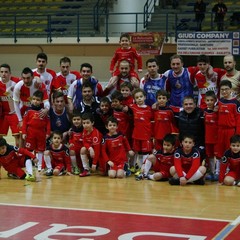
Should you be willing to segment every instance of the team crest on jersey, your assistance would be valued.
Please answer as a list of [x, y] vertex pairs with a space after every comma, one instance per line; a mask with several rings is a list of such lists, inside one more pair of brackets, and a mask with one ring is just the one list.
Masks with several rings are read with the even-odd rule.
[[176, 152], [174, 155], [175, 158], [180, 158], [180, 153]]
[[222, 158], [222, 163], [227, 163], [227, 157], [225, 156], [223, 157]]
[[97, 143], [99, 141], [98, 137], [93, 137], [93, 143]]
[[50, 83], [49, 79], [48, 81], [47, 79], [45, 82], [45, 85], [49, 85]]

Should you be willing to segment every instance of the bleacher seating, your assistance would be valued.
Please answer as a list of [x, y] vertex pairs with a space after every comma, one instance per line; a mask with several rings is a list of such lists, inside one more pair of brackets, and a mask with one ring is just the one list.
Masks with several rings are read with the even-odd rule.
[[[147, 31], [157, 31], [164, 32], [166, 28], [166, 24], [168, 27], [168, 31], [174, 35], [175, 30], [188, 31], [196, 31], [196, 26], [195, 15], [193, 9], [195, 2], [194, 0], [181, 0], [177, 9], [172, 9], [172, 5], [167, 5], [163, 10], [160, 6], [156, 6], [153, 14], [152, 15], [151, 20], [148, 24]], [[224, 2], [228, 8], [228, 12], [225, 19], [225, 29], [231, 31], [240, 29], [240, 22], [236, 24], [231, 24], [231, 17], [234, 12], [240, 12], [240, 1], [233, 0]], [[206, 4], [206, 12], [204, 21], [202, 25], [202, 31], [206, 31], [217, 30], [213, 22], [213, 18], [212, 9], [216, 2], [217, 1], [203, 0]], [[168, 21], [166, 23], [166, 17], [168, 17]]]
[[29, 37], [36, 37], [46, 35], [51, 31], [52, 37], [62, 35], [69, 37], [77, 35], [77, 22], [79, 19], [79, 28], [82, 36], [87, 35], [93, 35], [95, 31], [93, 27], [93, 19], [92, 14], [94, 5], [97, 2], [93, 0], [10, 0], [2, 0], [0, 7], [0, 37], [11, 37], [14, 33], [14, 27], [16, 27], [16, 32], [18, 36], [25, 35]]

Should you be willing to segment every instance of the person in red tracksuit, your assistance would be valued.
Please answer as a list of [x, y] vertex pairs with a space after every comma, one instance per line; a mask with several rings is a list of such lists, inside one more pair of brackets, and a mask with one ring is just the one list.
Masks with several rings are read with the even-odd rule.
[[173, 177], [169, 179], [170, 186], [171, 185], [179, 185], [183, 186], [187, 184], [188, 183], [194, 183], [198, 185], [204, 185], [205, 183], [203, 177], [204, 176], [206, 172], [206, 168], [203, 166], [201, 166], [201, 161], [200, 154], [197, 148], [194, 148], [194, 137], [190, 135], [185, 135], [182, 139], [182, 143], [181, 141], [182, 146], [175, 151], [174, 156], [174, 164], [175, 165], [170, 168], [170, 172]]
[[107, 125], [106, 125], [109, 132], [104, 136], [103, 141], [101, 153], [102, 153], [102, 157], [109, 166], [108, 175], [111, 178], [123, 178], [124, 176], [124, 166], [127, 161], [127, 154], [129, 154], [129, 156], [134, 156], [134, 152], [131, 149], [127, 139], [122, 133], [117, 131], [118, 127], [118, 122], [116, 118], [112, 117], [110, 117], [107, 121]]
[[45, 151], [46, 145], [46, 140], [50, 135], [50, 120], [48, 116], [43, 117], [39, 114], [42, 109], [43, 96], [43, 92], [39, 90], [38, 90], [33, 93], [33, 96], [31, 102], [31, 107], [27, 109], [27, 110], [23, 118], [22, 133], [22, 137], [25, 141], [25, 147], [30, 151], [34, 151], [37, 153], [38, 161], [38, 170], [41, 171], [42, 167], [42, 162], [43, 152]]

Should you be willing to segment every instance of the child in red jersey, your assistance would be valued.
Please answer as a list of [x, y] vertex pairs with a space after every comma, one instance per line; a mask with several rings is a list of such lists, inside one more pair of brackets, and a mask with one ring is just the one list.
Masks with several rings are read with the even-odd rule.
[[219, 159], [223, 156], [224, 152], [230, 147], [230, 138], [235, 134], [240, 134], [240, 105], [239, 101], [235, 98], [232, 97], [232, 83], [228, 80], [222, 80], [220, 83], [220, 91], [222, 98], [219, 99], [218, 108], [218, 135], [217, 152]]
[[102, 147], [102, 156], [105, 161], [109, 166], [108, 175], [111, 178], [123, 178], [124, 176], [124, 166], [127, 161], [127, 152], [130, 156], [134, 156], [134, 152], [132, 151], [128, 142], [125, 136], [121, 133], [117, 131], [118, 127], [118, 122], [116, 118], [112, 117], [110, 117], [107, 121], [107, 128], [109, 132], [109, 133], [104, 136], [104, 139]]
[[129, 105], [134, 103], [134, 100], [132, 94], [133, 88], [132, 84], [128, 82], [125, 82], [121, 84], [120, 87], [120, 92], [122, 93], [123, 97], [123, 99], [122, 104], [128, 106], [129, 106]]
[[82, 163], [84, 170], [83, 172], [78, 175], [81, 177], [85, 177], [90, 175], [90, 168], [89, 157], [91, 157], [92, 161], [92, 165], [91, 169], [92, 171], [96, 171], [97, 164], [99, 160], [101, 148], [102, 135], [94, 126], [94, 118], [92, 114], [90, 113], [85, 113], [82, 115], [83, 135], [83, 146], [80, 151]]
[[46, 176], [52, 176], [50, 175], [58, 176], [66, 174], [67, 175], [72, 175], [71, 172], [71, 162], [69, 154], [69, 149], [62, 143], [63, 139], [63, 134], [59, 131], [54, 131], [52, 134], [52, 140], [51, 138], [52, 143], [49, 145], [44, 153], [44, 159], [47, 167]]
[[222, 158], [220, 170], [219, 183], [224, 185], [231, 186], [236, 185], [240, 187], [240, 135], [233, 135], [230, 139], [230, 148], [225, 152], [223, 157]]
[[[151, 142], [152, 134], [152, 126], [151, 122], [153, 118], [152, 110], [150, 106], [145, 105], [146, 94], [143, 89], [138, 88], [133, 91], [133, 96], [136, 104], [132, 104], [128, 107], [132, 110], [134, 119], [133, 121], [134, 123], [132, 138], [133, 140], [133, 150], [137, 153], [135, 156], [134, 163], [134, 167], [136, 164], [137, 162], [138, 167], [141, 168], [143, 161], [147, 158], [148, 154], [152, 152], [152, 140]], [[140, 169], [139, 169], [137, 173], [137, 175], [141, 173]]]
[[[162, 149], [153, 154], [150, 154], [146, 160], [145, 161], [142, 167], [142, 174], [136, 177], [136, 180], [141, 180], [145, 178], [156, 181], [163, 179], [167, 179], [171, 177], [170, 172], [170, 167], [173, 166], [174, 153], [176, 141], [176, 136], [172, 134], [168, 134], [164, 136]], [[152, 167], [154, 172], [153, 174], [149, 174], [149, 172]]]
[[75, 110], [74, 109], [72, 116], [72, 127], [69, 132], [69, 143], [70, 157], [72, 165], [72, 170], [73, 174], [78, 175], [80, 174], [79, 167], [82, 165], [81, 162], [80, 152], [82, 147], [83, 147], [83, 142], [82, 135], [83, 131], [81, 115], [79, 111]]
[[25, 141], [25, 147], [30, 151], [34, 151], [37, 153], [38, 163], [38, 171], [41, 171], [42, 167], [42, 163], [43, 153], [45, 151], [46, 145], [46, 139], [49, 138], [50, 134], [50, 121], [49, 116], [41, 116], [40, 112], [42, 111], [43, 93], [42, 91], [38, 90], [33, 93], [33, 95], [31, 101], [31, 107], [27, 109], [23, 118], [22, 133], [22, 137]]
[[[32, 160], [35, 164], [38, 161], [34, 154], [33, 154], [26, 149], [22, 148], [19, 148], [8, 144], [4, 138], [0, 138], [0, 167], [2, 166], [7, 172], [8, 170], [8, 176], [12, 178], [19, 179], [25, 179], [29, 181], [35, 181], [35, 176], [33, 175]], [[26, 167], [26, 172], [22, 169]], [[0, 180], [1, 178], [1, 172], [0, 174]]]
[[169, 179], [169, 183], [172, 185], [179, 185], [183, 186], [187, 184], [188, 183], [194, 183], [200, 185], [204, 185], [205, 183], [203, 177], [206, 172], [206, 168], [203, 166], [201, 166], [200, 152], [196, 149], [198, 148], [194, 148], [195, 143], [194, 141], [194, 137], [189, 135], [185, 135], [182, 139], [182, 143], [181, 141], [182, 146], [175, 151], [174, 156], [174, 164], [175, 165], [170, 168], [170, 172], [173, 177]]
[[157, 150], [161, 149], [163, 143], [163, 139], [166, 134], [172, 133], [176, 133], [176, 125], [174, 117], [174, 113], [171, 108], [167, 106], [167, 103], [169, 99], [169, 95], [167, 91], [163, 90], [158, 90], [156, 93], [156, 97], [157, 101], [156, 108], [153, 109], [154, 119], [153, 129], [154, 144], [154, 148]]
[[[130, 72], [129, 72], [131, 84], [135, 87], [139, 87], [139, 79], [138, 75], [135, 71], [135, 62], [137, 59], [138, 68], [138, 72], [141, 73], [142, 71], [142, 56], [137, 53], [136, 49], [130, 46], [131, 42], [130, 41], [130, 37], [128, 33], [125, 33], [120, 36], [120, 48], [118, 48], [115, 52], [110, 65], [110, 71], [113, 75], [111, 79], [109, 80], [114, 84], [112, 85], [116, 85], [119, 79], [118, 78], [119, 73], [120, 75], [119, 66], [121, 61], [126, 60], [130, 63]], [[114, 68], [117, 63], [117, 65], [116, 69], [114, 72]]]
[[218, 135], [218, 126], [217, 128], [218, 120], [218, 113], [216, 109], [215, 105], [217, 101], [217, 96], [216, 96], [214, 91], [207, 91], [205, 94], [205, 103], [207, 107], [204, 111], [205, 133], [205, 149], [208, 165], [209, 163], [209, 173], [206, 177], [205, 179], [208, 180], [214, 181], [218, 181], [219, 170], [220, 168], [220, 164], [219, 160], [216, 159], [216, 164], [215, 162], [215, 158], [217, 155], [217, 148], [216, 150]]

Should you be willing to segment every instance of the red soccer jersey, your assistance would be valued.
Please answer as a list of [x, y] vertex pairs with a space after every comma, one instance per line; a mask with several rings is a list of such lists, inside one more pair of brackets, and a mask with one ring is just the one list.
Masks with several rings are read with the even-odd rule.
[[236, 134], [239, 134], [240, 132], [240, 104], [238, 100], [234, 98], [235, 99], [228, 100], [221, 98], [218, 105], [219, 106], [218, 111], [218, 124], [219, 128], [236, 128]]
[[154, 115], [154, 125], [153, 123], [154, 128], [153, 135], [155, 139], [162, 140], [165, 136], [167, 134], [172, 133], [175, 128], [174, 126], [175, 126], [174, 114], [171, 108], [167, 107], [163, 107], [153, 111]]
[[50, 94], [51, 82], [52, 82], [55, 77], [56, 79], [56, 72], [50, 69], [47, 69], [47, 67], [43, 73], [39, 73], [37, 68], [34, 69], [32, 69], [34, 76], [39, 77], [44, 85], [46, 86], [47, 92], [49, 96]]
[[67, 104], [68, 89], [72, 83], [76, 80], [81, 78], [81, 76], [79, 72], [75, 71], [71, 71], [67, 76], [63, 76], [60, 71], [56, 74], [56, 78], [53, 79], [51, 83], [51, 92], [55, 91], [53, 90], [58, 90], [62, 91], [64, 95], [65, 101]]
[[222, 183], [226, 174], [227, 168], [228, 170], [227, 174], [232, 172], [236, 176], [235, 180], [240, 180], [240, 153], [238, 153], [234, 154], [229, 148], [225, 153], [223, 157], [221, 162], [220, 169], [219, 182]]
[[170, 171], [169, 173], [170, 167], [174, 165], [174, 154], [172, 153], [163, 153], [163, 151], [161, 150], [156, 153], [156, 158], [157, 162], [156, 163], [153, 167], [153, 169], [155, 172], [159, 172], [163, 173], [169, 177], [170, 177]]
[[104, 138], [104, 139], [101, 152], [102, 152], [102, 156], [105, 161], [106, 162], [110, 160], [111, 161], [116, 165], [120, 165], [124, 164], [127, 160], [127, 152], [131, 150], [130, 147], [130, 146], [125, 136], [124, 136], [120, 133], [117, 134], [112, 136], [111, 137], [108, 133]]
[[82, 127], [81, 127], [77, 129], [75, 127], [71, 129], [71, 134], [69, 140], [69, 144], [70, 144], [74, 145], [69, 149], [81, 149], [83, 146], [83, 131]]
[[120, 132], [125, 136], [126, 136], [129, 141], [131, 137], [131, 132], [132, 132], [130, 128], [131, 126], [132, 116], [128, 113], [121, 111], [123, 110], [118, 110], [114, 109], [113, 112], [113, 116], [117, 119], [118, 123], [118, 132]]
[[141, 55], [137, 53], [136, 49], [132, 47], [131, 47], [127, 49], [118, 48], [115, 52], [113, 57], [111, 61], [110, 67], [110, 71], [113, 71], [116, 64], [117, 62], [117, 66], [116, 69], [119, 69], [119, 65], [122, 60], [127, 60], [130, 64], [131, 70], [134, 70], [135, 68], [135, 60], [137, 61], [138, 69], [142, 69], [142, 59]]
[[34, 92], [37, 90], [39, 90], [43, 91], [44, 95], [43, 98], [43, 102], [48, 101], [48, 97], [45, 86], [44, 84], [40, 85], [42, 86], [38, 88], [35, 87], [36, 79], [33, 79], [32, 85], [28, 87], [29, 86], [25, 86], [23, 80], [20, 81], [15, 85], [13, 93], [13, 100], [17, 102], [20, 102], [22, 106], [21, 110], [22, 116], [24, 113], [28, 106], [29, 107], [31, 103], [30, 103]]
[[122, 105], [129, 106], [132, 104], [134, 104], [134, 100], [133, 96], [129, 96], [125, 98], [124, 98], [122, 102]]
[[19, 82], [20, 79], [15, 77], [11, 77], [9, 81], [6, 83], [2, 82], [2, 80], [0, 77], [0, 98], [2, 105], [2, 113], [5, 114], [11, 114], [15, 112], [14, 106], [13, 95], [13, 90], [17, 82]]
[[204, 112], [205, 131], [205, 143], [208, 144], [213, 144], [217, 143], [218, 137], [218, 112], [216, 112], [212, 110], [205, 109]]
[[96, 128], [92, 128], [94, 129], [90, 132], [91, 133], [87, 132], [84, 128], [83, 133], [83, 146], [87, 148], [85, 149], [89, 149], [91, 146], [94, 150], [95, 154], [93, 161], [93, 165], [96, 165], [99, 159], [101, 148], [102, 135]]
[[150, 140], [152, 135], [152, 127], [151, 123], [153, 116], [151, 107], [150, 107], [146, 105], [140, 107], [136, 104], [132, 104], [129, 106], [133, 112], [134, 122], [134, 126], [132, 138], [139, 140]]
[[51, 155], [51, 160], [53, 167], [60, 166], [64, 166], [65, 169], [69, 172], [71, 172], [71, 162], [69, 154], [69, 149], [63, 144], [62, 143], [58, 149], [53, 148], [53, 147], [52, 143], [51, 145], [47, 147], [47, 150], [49, 150]]
[[42, 134], [51, 136], [50, 135], [50, 131], [51, 133], [50, 126], [50, 120], [49, 116], [41, 117], [39, 115], [40, 113], [38, 112], [42, 109], [37, 110], [31, 109], [31, 108], [27, 110], [23, 118], [22, 134], [28, 134], [26, 135], [36, 134], [36, 132], [39, 132], [42, 136]]
[[198, 105], [201, 109], [205, 109], [207, 107], [205, 102], [204, 100], [206, 92], [212, 90], [210, 91], [214, 91], [215, 95], [219, 96], [219, 85], [221, 77], [225, 74], [225, 70], [219, 68], [215, 68], [214, 67], [212, 76], [209, 78], [204, 74], [201, 73], [201, 71], [198, 71], [195, 76], [195, 80], [198, 88]]
[[174, 164], [177, 174], [179, 178], [184, 177], [183, 172], [187, 173], [186, 174], [185, 178], [188, 180], [189, 179], [193, 176], [200, 166], [200, 154], [198, 150], [194, 148], [192, 149], [191, 153], [187, 154], [184, 153], [182, 148], [180, 148], [176, 150], [174, 154]]

